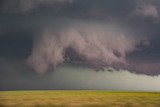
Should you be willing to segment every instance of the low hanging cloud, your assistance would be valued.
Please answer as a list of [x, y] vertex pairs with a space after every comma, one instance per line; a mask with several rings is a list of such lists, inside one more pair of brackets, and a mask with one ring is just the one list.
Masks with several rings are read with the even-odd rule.
[[[159, 75], [160, 73], [159, 69], [160, 63], [159, 61], [155, 62], [150, 60], [129, 60], [131, 59], [127, 56], [138, 50], [139, 52], [138, 46], [141, 45], [144, 47], [150, 46], [149, 39], [147, 40], [145, 36], [143, 37], [138, 37], [125, 30], [109, 24], [107, 25], [94, 23], [90, 24], [79, 22], [74, 24], [61, 27], [57, 30], [49, 30], [44, 31], [41, 35], [36, 37], [34, 41], [34, 44], [32, 52], [30, 56], [27, 60], [28, 65], [37, 72], [42, 74], [48, 71], [52, 71], [60, 65], [65, 63], [69, 63], [73, 65], [79, 65], [88, 67], [93, 69], [96, 71], [102, 71], [106, 68], [112, 68], [115, 70], [127, 70], [131, 72], [139, 74], [154, 75]], [[136, 58], [140, 58], [142, 56], [133, 56]]]
[[[1, 44], [6, 45], [7, 49], [6, 53], [3, 53], [3, 55], [9, 54], [14, 51], [7, 45], [11, 40], [16, 47], [20, 46], [19, 50], [24, 49], [24, 55], [21, 56], [27, 58], [27, 64], [36, 71], [40, 73], [45, 73], [45, 72], [54, 70], [62, 64], [71, 64], [77, 66], [83, 66], [91, 68], [97, 71], [101, 70], [105, 70], [105, 68], [113, 68], [116, 70], [127, 70], [134, 73], [152, 75], [160, 75], [160, 66], [159, 68], [160, 58], [159, 44], [160, 36], [159, 27], [160, 27], [159, 23], [155, 23], [155, 21], [159, 20], [159, 11], [160, 9], [159, 0], [122, 0], [120, 3], [119, 0], [50, 0], [2, 0], [0, 8], [0, 12], [2, 12], [5, 17], [0, 17], [1, 24], [3, 32], [2, 39], [3, 37]], [[27, 41], [21, 47], [19, 43], [15, 43], [15, 41]], [[15, 51], [13, 56], [18, 53], [22, 53], [21, 51]], [[3, 39], [7, 41], [7, 43], [3, 43]], [[26, 52], [25, 48], [28, 48], [28, 51]], [[28, 37], [28, 41], [24, 39]], [[32, 45], [32, 38], [33, 40], [33, 48]], [[4, 46], [0, 48], [3, 49]]]
[[102, 70], [106, 67], [112, 67], [117, 70], [122, 69], [126, 69], [128, 65], [126, 59], [126, 54], [136, 50], [136, 46], [139, 44], [142, 39], [143, 38], [136, 38], [132, 35], [128, 33], [129, 32], [122, 29], [121, 29], [116, 26], [109, 24], [89, 23], [80, 22], [76, 21], [76, 23], [75, 23], [71, 21], [72, 24], [67, 25], [63, 24], [63, 26], [58, 28], [58, 30], [48, 31], [44, 32], [39, 38], [39, 36], [35, 39], [32, 53], [28, 60], [28, 64], [35, 70], [38, 72], [43, 73], [50, 69], [51, 68], [55, 69], [58, 65], [63, 63], [64, 62], [69, 62], [73, 64], [82, 64], [96, 70]]
[[159, 61], [157, 62], [145, 61], [147, 62], [142, 61], [144, 62], [140, 61], [135, 61], [137, 62], [131, 62], [129, 66], [129, 70], [134, 73], [140, 74], [153, 75], [153, 76], [158, 75], [160, 74], [160, 70], [158, 69], [160, 69], [159, 65], [160, 67], [160, 62]]

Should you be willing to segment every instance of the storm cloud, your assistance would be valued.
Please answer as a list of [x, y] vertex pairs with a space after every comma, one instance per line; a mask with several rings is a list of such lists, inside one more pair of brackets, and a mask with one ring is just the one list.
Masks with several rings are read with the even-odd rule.
[[29, 64], [38, 72], [44, 73], [49, 67], [56, 68], [56, 66], [64, 62], [83, 64], [96, 69], [97, 70], [104, 69], [104, 67], [112, 67], [118, 69], [123, 68], [121, 69], [126, 68], [126, 54], [128, 54], [133, 51], [136, 50], [136, 46], [138, 45], [142, 38], [137, 37], [137, 38], [133, 37], [135, 36], [128, 33], [131, 33], [127, 31], [123, 31], [124, 28], [118, 28], [117, 25], [112, 25], [108, 23], [104, 24], [105, 23], [96, 23], [92, 22], [90, 23], [88, 22], [72, 21], [67, 25], [63, 24], [62, 28], [60, 27], [55, 31], [53, 30], [44, 32], [41, 36], [38, 36], [35, 40], [33, 50], [31, 55], [28, 60]]
[[2, 0], [1, 9], [2, 12], [15, 13], [24, 13], [33, 11], [40, 8], [44, 6], [44, 7], [47, 6], [45, 7], [52, 6], [57, 7], [57, 9], [63, 4], [73, 3], [72, 2], [72, 0], [26, 0], [28, 1], [20, 0], [13, 0], [15, 1], [9, 0]]
[[[48, 71], [53, 71], [63, 64], [70, 64], [76, 66], [82, 66], [94, 69], [96, 71], [102, 71], [106, 68], [112, 68], [117, 71], [122, 70], [126, 70], [133, 73], [151, 75], [160, 75], [160, 50], [159, 46], [160, 34], [159, 30], [160, 26], [159, 20], [160, 8], [160, 2], [157, 0], [123, 0], [120, 2], [117, 0], [46, 0], [18, 0], [14, 1], [10, 0], [2, 0], [0, 10], [1, 14], [0, 19], [1, 26], [3, 26], [3, 32], [1, 38], [4, 42], [1, 42], [1, 56], [5, 55], [5, 57], [12, 56], [7, 50], [12, 50], [7, 46], [6, 42], [14, 42], [13, 48], [18, 46], [18, 47], [13, 56], [16, 56], [16, 53], [25, 53], [22, 56], [27, 65], [35, 71], [39, 73], [44, 73]], [[27, 39], [29, 41], [20, 46], [19, 45], [19, 41], [23, 40]], [[12, 40], [18, 41], [16, 43]], [[28, 49], [22, 51], [24, 48]]]

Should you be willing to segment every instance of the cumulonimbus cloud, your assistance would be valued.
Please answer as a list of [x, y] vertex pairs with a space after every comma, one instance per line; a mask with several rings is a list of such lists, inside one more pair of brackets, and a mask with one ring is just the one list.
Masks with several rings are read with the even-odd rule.
[[[149, 60], [147, 55], [152, 52], [159, 55], [158, 46], [157, 42], [160, 38], [158, 37], [159, 33], [159, 23], [154, 23], [155, 20], [159, 19], [159, 11], [160, 9], [159, 0], [136, 0], [132, 1], [124, 0], [117, 4], [118, 0], [113, 0], [109, 1], [103, 0], [99, 1], [95, 0], [31, 0], [4, 0], [2, 3], [1, 11], [5, 12], [11, 12], [14, 20], [8, 21], [10, 18], [8, 13], [3, 13], [6, 14], [6, 21], [13, 27], [8, 27], [8, 24], [3, 23], [3, 29], [7, 28], [7, 32], [16, 28], [19, 23], [20, 27], [17, 32], [20, 32], [26, 29], [31, 35], [36, 28], [36, 32], [42, 29], [42, 31], [39, 35], [35, 37], [33, 45], [32, 53], [28, 59], [27, 62], [34, 70], [40, 73], [44, 73], [49, 70], [55, 69], [57, 67], [61, 64], [66, 63], [70, 63], [76, 65], [80, 65], [95, 69], [96, 70], [103, 70], [107, 67], [111, 67], [117, 70], [123, 69], [127, 70], [131, 72], [150, 75], [156, 75], [160, 74], [159, 60], [159, 56], [151, 55]], [[27, 13], [25, 14], [18, 14], [14, 15], [14, 13]], [[54, 11], [57, 9], [63, 9], [60, 11]], [[133, 54], [132, 58], [130, 58], [130, 54]], [[36, 12], [33, 16], [32, 12]], [[21, 15], [23, 17], [16, 18]], [[4, 21], [2, 17], [0, 21]], [[148, 51], [143, 52], [143, 49]], [[12, 23], [16, 20], [18, 22]], [[141, 61], [138, 60], [143, 57]], [[131, 15], [133, 17], [127, 17]], [[19, 33], [14, 35], [19, 35]], [[148, 59], [147, 61], [143, 59]], [[59, 19], [58, 21], [55, 19]], [[136, 32], [135, 34], [132, 32]]]
[[[38, 72], [43, 73], [50, 69], [50, 68], [54, 68], [58, 65], [66, 61], [69, 61], [73, 63], [77, 62], [82, 63], [87, 66], [96, 69], [103, 69], [106, 67], [112, 67], [116, 69], [126, 69], [128, 65], [126, 59], [126, 54], [131, 52], [134, 51], [141, 40], [140, 38], [137, 39], [126, 31], [114, 26], [115, 25], [109, 25], [93, 23], [92, 24], [81, 22], [76, 22], [77, 23], [69, 22], [73, 24], [65, 25], [65, 24], [57, 30], [43, 32], [41, 36], [38, 36], [35, 40], [33, 50], [31, 55], [28, 59], [28, 63], [32, 66], [32, 68]], [[75, 51], [73, 52], [67, 52], [68, 49], [71, 49], [68, 51]]]

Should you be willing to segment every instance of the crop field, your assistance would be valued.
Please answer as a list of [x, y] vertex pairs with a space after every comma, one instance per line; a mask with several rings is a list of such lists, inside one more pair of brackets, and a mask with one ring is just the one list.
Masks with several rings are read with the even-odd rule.
[[58, 91], [0, 91], [0, 107], [160, 107], [160, 93], [156, 92], [121, 92], [101, 91], [64, 91], [60, 90]]

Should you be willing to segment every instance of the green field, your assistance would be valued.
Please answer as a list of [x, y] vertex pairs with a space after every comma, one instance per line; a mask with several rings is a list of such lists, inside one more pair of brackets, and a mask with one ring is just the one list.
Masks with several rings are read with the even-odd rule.
[[160, 93], [156, 93], [150, 92], [151, 93], [143, 92], [120, 92], [100, 91], [0, 91], [0, 107], [160, 107]]

